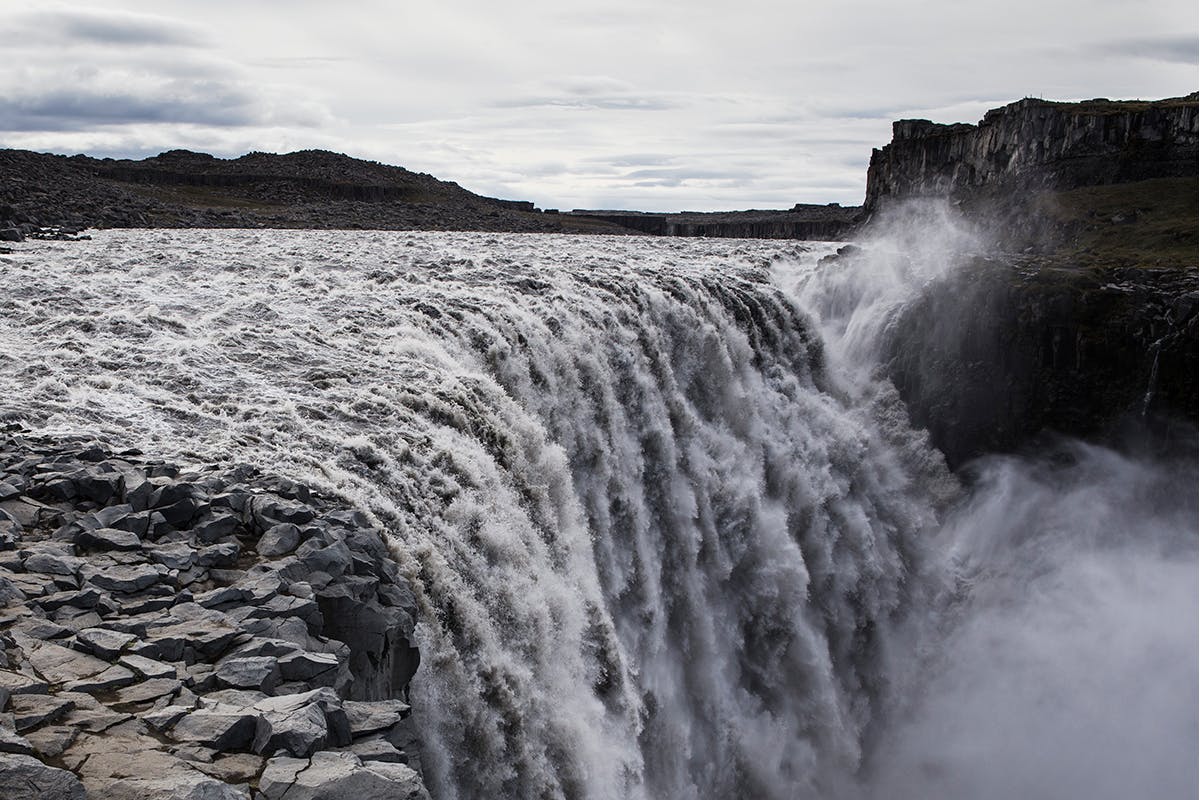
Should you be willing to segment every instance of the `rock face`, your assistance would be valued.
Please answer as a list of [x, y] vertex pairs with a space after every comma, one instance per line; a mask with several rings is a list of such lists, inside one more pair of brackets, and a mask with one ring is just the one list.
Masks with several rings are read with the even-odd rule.
[[960, 124], [943, 125], [924, 120], [900, 120], [893, 124], [893, 142], [872, 152], [868, 173], [865, 209], [873, 212], [884, 202], [908, 197], [945, 196], [984, 187], [1004, 186], [1008, 190], [1055, 187], [1060, 189], [1197, 174], [1197, 93], [1185, 97], [1145, 103], [1096, 100], [1079, 103], [1060, 103], [1028, 98], [988, 112], [978, 125]]
[[297, 484], [243, 468], [189, 473], [131, 451], [114, 455], [97, 444], [9, 435], [0, 438], [0, 797], [249, 800], [260, 797], [427, 797], [412, 750], [405, 690], [420, 660], [412, 643], [417, 602], [376, 531], [360, 513], [342, 509]]
[[933, 285], [898, 319], [889, 342], [886, 370], [906, 402], [914, 425], [925, 428], [953, 468], [983, 453], [1012, 450], [1044, 430], [1091, 438], [1117, 430], [1123, 422], [1150, 423], [1152, 427], [1174, 420], [1197, 423], [1197, 297], [1195, 275], [1171, 269], [1108, 268], [1084, 271], [997, 259], [977, 259], [950, 277]]

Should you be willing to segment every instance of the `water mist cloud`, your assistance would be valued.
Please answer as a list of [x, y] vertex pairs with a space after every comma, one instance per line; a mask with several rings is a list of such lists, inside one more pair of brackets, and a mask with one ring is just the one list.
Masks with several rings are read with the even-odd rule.
[[882, 737], [884, 743], [870, 762], [870, 798], [1065, 798], [1187, 797], [1196, 795], [1197, 687], [1196, 471], [1194, 458], [1159, 463], [1070, 442], [1046, 459], [993, 459], [981, 465], [973, 499], [945, 526], [936, 545], [944, 554], [951, 626], [944, 638], [936, 635], [920, 646], [940, 655], [916, 660], [905, 711]]

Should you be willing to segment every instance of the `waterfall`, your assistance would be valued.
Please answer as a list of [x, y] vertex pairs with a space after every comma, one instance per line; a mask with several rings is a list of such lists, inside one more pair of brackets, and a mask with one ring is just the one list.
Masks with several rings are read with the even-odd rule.
[[419, 597], [422, 665], [411, 687], [426, 780], [435, 798], [788, 798], [872, 791], [871, 778], [907, 769], [889, 737], [923, 712], [900, 701], [918, 690], [928, 648], [949, 640], [981, 574], [949, 531], [975, 531], [972, 514], [1011, 483], [980, 481], [984, 495], [966, 494], [919, 431], [912, 431], [894, 389], [871, 373], [871, 349], [914, 281], [900, 276], [870, 303], [863, 291], [882, 285], [822, 269], [831, 246], [770, 242], [421, 233], [133, 231], [100, 233], [92, 242], [50, 244], [6, 260], [7, 293], [0, 297], [0, 419], [18, 419], [50, 431], [89, 432], [178, 459], [254, 462], [349, 499], [387, 528], [393, 552]]

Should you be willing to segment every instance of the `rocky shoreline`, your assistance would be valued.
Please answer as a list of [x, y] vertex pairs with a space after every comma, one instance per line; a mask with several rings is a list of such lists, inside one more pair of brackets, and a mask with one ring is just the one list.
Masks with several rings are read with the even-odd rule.
[[314, 494], [306, 487], [244, 466], [189, 471], [131, 450], [115, 453], [91, 440], [46, 437], [12, 430], [0, 435], [0, 796], [8, 800], [50, 800], [188, 798], [194, 800], [426, 798], [409, 718], [407, 687], [420, 661], [413, 637], [417, 601], [367, 517]]

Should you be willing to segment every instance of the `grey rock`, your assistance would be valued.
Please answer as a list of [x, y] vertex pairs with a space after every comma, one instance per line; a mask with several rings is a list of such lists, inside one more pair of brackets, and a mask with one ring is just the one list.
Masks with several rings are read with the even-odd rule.
[[306, 757], [325, 746], [328, 732], [325, 714], [319, 705], [304, 695], [290, 695], [282, 697], [268, 698], [256, 704], [253, 709], [259, 713], [252, 749], [256, 753], [269, 756], [281, 752], [298, 757]]
[[197, 550], [185, 543], [173, 543], [171, 544], [161, 544], [147, 549], [146, 552], [150, 559], [171, 569], [184, 570], [191, 568], [196, 560]]
[[284, 681], [299, 681], [309, 683], [314, 686], [333, 686], [336, 680], [340, 663], [338, 658], [332, 654], [303, 652], [293, 652], [278, 659], [280, 673]]
[[75, 636], [76, 648], [109, 661], [116, 660], [123, 649], [137, 639], [133, 634], [115, 631], [102, 628], [88, 628], [79, 631]]
[[80, 572], [86, 583], [110, 591], [132, 593], [146, 589], [162, 580], [163, 576], [155, 567], [149, 565], [117, 566], [98, 568], [90, 565], [82, 568]]
[[248, 598], [248, 594], [244, 589], [233, 586], [215, 588], [214, 590], [195, 595], [194, 602], [206, 608], [215, 608], [220, 606], [244, 603]]
[[371, 737], [353, 743], [346, 750], [353, 753], [364, 762], [375, 761], [391, 763], [408, 763], [407, 756], [386, 739], [381, 737]]
[[121, 520], [130, 514], [135, 512], [132, 506], [126, 503], [125, 504], [111, 505], [94, 512], [91, 516], [98, 528], [107, 527], [112, 527]]
[[348, 718], [352, 733], [355, 738], [389, 729], [409, 715], [410, 707], [400, 700], [384, 700], [380, 701], [347, 701], [342, 705]]
[[427, 800], [427, 795], [417, 773], [406, 765], [377, 762], [364, 763], [351, 752], [317, 752], [307, 763], [301, 759], [277, 758], [269, 760], [260, 779], [259, 789], [266, 800], [282, 800], [286, 794], [287, 800]]
[[0, 669], [0, 691], [7, 695], [30, 694], [47, 694], [50, 687], [46, 681], [36, 679], [18, 672]]
[[140, 718], [156, 731], [163, 732], [169, 730], [182, 718], [193, 711], [191, 707], [183, 705], [170, 705], [162, 708], [153, 709], [139, 714]]
[[[36, 751], [36, 755], [43, 759], [51, 759], [56, 758], [72, 744], [79, 734], [79, 729], [69, 725], [48, 725], [27, 733], [26, 737], [30, 746]], [[4, 733], [0, 733], [1, 738]]]
[[323, 572], [335, 578], [345, 573], [351, 568], [352, 560], [349, 548], [344, 542], [339, 540], [325, 547], [320, 547], [315, 539], [310, 539], [297, 548], [296, 555], [309, 570]]
[[0, 753], [27, 755], [34, 755], [34, 748], [26, 738], [5, 727], [0, 724]]
[[203, 709], [191, 712], [178, 721], [170, 731], [168, 736], [176, 741], [197, 743], [222, 752], [246, 749], [253, 742], [256, 726], [256, 716], [238, 709]]
[[0, 796], [8, 800], [87, 800], [86, 791], [76, 776], [65, 770], [48, 766], [32, 756], [17, 754], [0, 754]]
[[162, 698], [171, 698], [182, 689], [182, 682], [174, 678], [155, 678], [131, 685], [116, 692], [111, 705], [118, 706], [141, 704], [154, 702]]
[[142, 547], [142, 541], [136, 533], [121, 530], [114, 528], [100, 528], [93, 531], [83, 530], [75, 536], [75, 543], [79, 546], [90, 549], [124, 551], [136, 551]]
[[239, 518], [231, 513], [219, 512], [210, 512], [193, 523], [191, 530], [198, 540], [205, 543], [212, 543], [231, 535], [235, 533], [241, 524]]
[[81, 609], [94, 609], [103, 596], [102, 592], [94, 587], [86, 587], [80, 590], [57, 592], [40, 597], [36, 602], [43, 609], [47, 611], [53, 611], [64, 606], [71, 606]]
[[280, 669], [277, 660], [272, 657], [237, 657], [225, 659], [218, 664], [215, 675], [218, 685], [230, 688], [243, 689], [255, 689], [269, 692], [280, 682]]
[[193, 767], [216, 779], [228, 784], [247, 784], [257, 779], [263, 768], [264, 760], [261, 756], [245, 753], [218, 755], [210, 764], [194, 763]]
[[124, 667], [117, 665], [112, 665], [98, 674], [82, 678], [65, 683], [63, 688], [68, 691], [74, 691], [92, 693], [112, 691], [134, 684], [138, 680], [134, 673]]
[[131, 653], [120, 657], [119, 664], [131, 670], [136, 674], [146, 679], [172, 678], [177, 676], [177, 671], [174, 666], [160, 661]]
[[52, 684], [60, 684], [92, 677], [110, 668], [109, 662], [54, 644], [30, 640], [20, 642], [26, 658], [37, 673]]
[[30, 556], [24, 563], [24, 567], [28, 572], [44, 574], [71, 576], [75, 575], [85, 563], [84, 559], [70, 556], [41, 552]]
[[260, 538], [256, 546], [257, 551], [262, 557], [272, 558], [292, 552], [298, 545], [300, 541], [300, 531], [296, 525], [288, 523], [282, 523], [268, 528]]
[[197, 503], [190, 497], [184, 497], [171, 504], [153, 506], [153, 510], [162, 515], [164, 521], [169, 525], [176, 528], [183, 528], [190, 522], [197, 512]]
[[201, 566], [211, 568], [229, 568], [237, 564], [240, 547], [236, 542], [222, 542], [200, 550], [197, 555], [196, 563]]
[[12, 714], [16, 731], [21, 733], [58, 720], [74, 709], [74, 702], [49, 695], [41, 695], [23, 694], [10, 697], [10, 710]]

